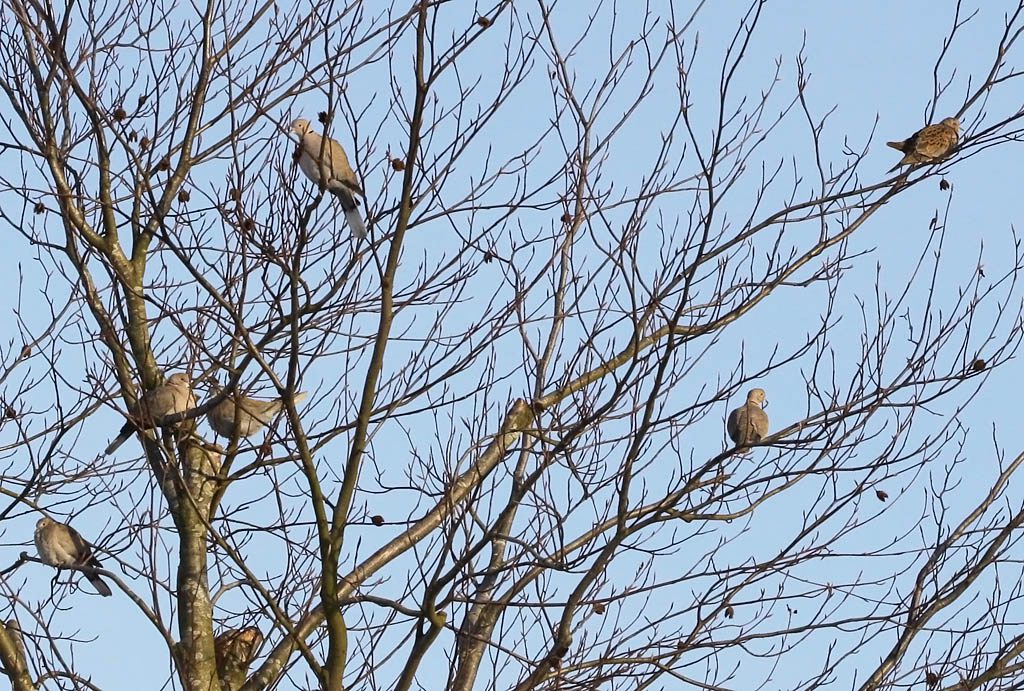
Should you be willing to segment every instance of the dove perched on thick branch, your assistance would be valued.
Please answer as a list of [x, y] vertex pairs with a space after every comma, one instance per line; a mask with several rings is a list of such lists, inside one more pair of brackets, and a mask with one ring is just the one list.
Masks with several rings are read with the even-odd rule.
[[[251, 398], [233, 392], [206, 413], [207, 419], [212, 429], [221, 436], [228, 438], [252, 436], [269, 424], [281, 409], [283, 405], [282, 399], [262, 400]], [[307, 397], [306, 392], [295, 393], [293, 400], [297, 404]]]
[[950, 117], [943, 120], [939, 123], [926, 126], [907, 139], [902, 141], [887, 142], [887, 145], [904, 153], [904, 157], [892, 168], [887, 172], [892, 172], [901, 166], [935, 162], [947, 155], [957, 145], [960, 125], [958, 119]]
[[340, 144], [332, 138], [324, 137], [312, 130], [308, 120], [299, 118], [291, 124], [291, 130], [299, 136], [298, 163], [301, 170], [314, 183], [328, 190], [339, 199], [353, 236], [359, 239], [366, 238], [366, 229], [359, 208], [359, 196], [363, 195], [363, 191], [350, 164], [346, 153]]
[[132, 418], [126, 422], [115, 439], [110, 442], [104, 453], [110, 455], [137, 431], [160, 426], [164, 417], [181, 413], [196, 407], [196, 401], [192, 393], [189, 377], [181, 372], [170, 376], [165, 384], [145, 393], [133, 412]]
[[44, 516], [37, 521], [34, 537], [36, 547], [39, 557], [45, 564], [59, 568], [73, 568], [80, 569], [99, 594], [105, 597], [111, 596], [112, 592], [104, 580], [91, 569], [100, 567], [101, 563], [92, 553], [91, 547], [76, 530], [69, 526]]
[[762, 438], [768, 435], [769, 419], [762, 407], [766, 399], [765, 390], [758, 388], [748, 391], [746, 403], [730, 413], [727, 422], [727, 431], [729, 436], [737, 446], [747, 446], [760, 442]]
[[249, 667], [252, 663], [264, 639], [262, 634], [257, 627], [248, 627], [237, 630], [229, 630], [217, 636], [214, 643], [217, 669], [220, 677], [225, 686], [226, 691], [234, 691], [242, 687], [246, 679]]

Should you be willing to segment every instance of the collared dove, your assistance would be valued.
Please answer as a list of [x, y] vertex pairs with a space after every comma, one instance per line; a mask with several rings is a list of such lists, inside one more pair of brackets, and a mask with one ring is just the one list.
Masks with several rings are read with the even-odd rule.
[[917, 132], [906, 140], [887, 142], [887, 145], [904, 153], [904, 157], [892, 168], [887, 172], [892, 172], [901, 166], [908, 165], [912, 166], [918, 164], [938, 161], [949, 153], [957, 144], [960, 125], [958, 118], [944, 118], [940, 123], [928, 125]]
[[248, 669], [255, 657], [264, 639], [262, 634], [257, 627], [247, 627], [240, 629], [227, 631], [217, 636], [214, 641], [216, 664], [218, 673], [226, 689], [233, 691], [240, 688], [246, 680]]
[[91, 547], [76, 530], [69, 526], [44, 516], [37, 521], [34, 539], [39, 557], [45, 564], [59, 568], [79, 568], [99, 594], [105, 597], [111, 596], [112, 592], [104, 580], [96, 573], [87, 569], [101, 567], [101, 562], [92, 555]]
[[359, 197], [363, 192], [342, 146], [331, 137], [324, 138], [312, 129], [308, 120], [300, 118], [293, 122], [290, 129], [300, 137], [297, 154], [299, 167], [306, 176], [317, 185], [321, 185], [339, 199], [352, 235], [358, 239], [366, 238], [366, 228], [359, 210]]
[[[283, 405], [282, 399], [260, 400], [240, 395], [233, 392], [207, 412], [207, 418], [212, 429], [218, 434], [227, 438], [252, 436], [269, 424], [281, 409]], [[297, 392], [292, 400], [297, 404], [306, 398], [307, 392]]]
[[737, 446], [747, 446], [758, 443], [764, 437], [768, 435], [769, 422], [767, 414], [763, 411], [763, 405], [766, 399], [765, 391], [759, 387], [748, 391], [746, 403], [730, 413], [727, 422], [727, 431], [729, 436]]
[[161, 425], [161, 419], [167, 416], [181, 413], [196, 407], [196, 401], [192, 393], [190, 380], [187, 374], [178, 373], [170, 376], [165, 384], [145, 393], [133, 415], [123, 426], [115, 439], [110, 442], [104, 453], [109, 456], [137, 431]]

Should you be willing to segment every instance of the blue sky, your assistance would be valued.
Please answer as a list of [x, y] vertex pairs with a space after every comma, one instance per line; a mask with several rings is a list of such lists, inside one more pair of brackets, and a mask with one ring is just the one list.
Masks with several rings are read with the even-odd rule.
[[[953, 19], [954, 3], [914, 2], [769, 2], [732, 88], [731, 105], [771, 88], [779, 58], [778, 80], [766, 113], [782, 112], [795, 96], [796, 54], [803, 45], [809, 79], [805, 94], [815, 120], [829, 114], [821, 138], [825, 166], [845, 162], [844, 146], [868, 151], [858, 173], [864, 185], [882, 181], [899, 156], [884, 141], [906, 137], [925, 124], [933, 91], [933, 68]], [[897, 297], [909, 286], [907, 312], [918, 317], [928, 298], [946, 315], [982, 264], [991, 283], [1014, 267], [1014, 230], [1023, 209], [1015, 144], [982, 152], [956, 165], [947, 176], [953, 190], [941, 191], [935, 178], [898, 196], [855, 234], [848, 247], [853, 259], [836, 293], [838, 323], [828, 342], [841, 388], [861, 370], [858, 340], [878, 294]], [[790, 573], [788, 578], [841, 583], [859, 573], [883, 573], [907, 567], [913, 555], [865, 564], [853, 557], [903, 535], [905, 548], [927, 546], [940, 529], [919, 521], [935, 483], [951, 473], [957, 485], [948, 507], [950, 523], [984, 495], [998, 471], [996, 453], [1018, 454], [1015, 386], [1021, 366], [1012, 359], [984, 378], [980, 391], [955, 421], [963, 429], [963, 450], [932, 460], [928, 467], [879, 481], [890, 497], [885, 518], [841, 539], [842, 553]], [[530, 393], [531, 381], [519, 373], [524, 348], [514, 332], [489, 351], [499, 372], [512, 372], [472, 407], [390, 421], [375, 427], [357, 506], [395, 520], [421, 514], [415, 491], [380, 491], [389, 486], [430, 482], [403, 458], [453, 466], [472, 444], [474, 425], [491, 434], [510, 399]], [[139, 679], [160, 680], [169, 668], [162, 640], [121, 592], [106, 600], [76, 591], [53, 612], [50, 627], [94, 642], [77, 647], [75, 667], [103, 689], [138, 688]], [[666, 400], [666, 410], [687, 405], [731, 372], [742, 354], [749, 372], [767, 364], [774, 350], [793, 351], [816, 326], [828, 294], [819, 286], [809, 289], [783, 288], [722, 334], [714, 349]], [[385, 87], [393, 71], [408, 89], [411, 56], [397, 52], [392, 59], [366, 65], [347, 78], [347, 96], [355, 112], [364, 111], [356, 136], [334, 130], [358, 160], [370, 209], [378, 213], [395, 202], [399, 184], [386, 166], [385, 149], [400, 150], [404, 126], [392, 105], [397, 95]], [[557, 236], [560, 211], [524, 211], [487, 233], [488, 213], [441, 218], [417, 227], [407, 240], [399, 280], [412, 281], [420, 266], [431, 267], [461, 250], [463, 237], [483, 238], [501, 257], [516, 259], [525, 274], [543, 258], [523, 257], [523, 238]], [[166, 516], [133, 440], [119, 453], [120, 471], [90, 485], [113, 497], [107, 502], [58, 504], [52, 496], [40, 502], [61, 516], [74, 515], [79, 530], [140, 569], [141, 541], [118, 512], [125, 506]], [[657, 537], [675, 553], [656, 562], [655, 571], [690, 568], [688, 549], [729, 538], [718, 559], [741, 564], [749, 552], [784, 544], [806, 514], [816, 511], [814, 490], [828, 487], [827, 477], [765, 505], [755, 519], [707, 527], [711, 534], [686, 536], [687, 524]], [[501, 162], [535, 139], [553, 116], [547, 65], [538, 53], [534, 71], [489, 127], [489, 137], [472, 145], [439, 195], [448, 203], [461, 198], [467, 181], [478, 178], [488, 156]], [[752, 156], [747, 172], [722, 206], [734, 234], [749, 214], [761, 164], [784, 171], [754, 216], [761, 219], [787, 200], [796, 174], [803, 192], [816, 181], [806, 119], [794, 110]], [[660, 71], [650, 98], [617, 135], [602, 173], [617, 192], [637, 189], [657, 153], [661, 134], [678, 112], [672, 64]], [[693, 122], [711, 133], [721, 58], [742, 11], [737, 3], [709, 2], [682, 44], [685, 52], [698, 45], [690, 77]], [[988, 72], [1007, 3], [991, 3], [954, 42], [938, 73], [953, 83], [936, 108], [936, 120], [958, 111], [969, 88]], [[721, 421], [734, 401], [685, 430], [684, 449], [647, 454], [644, 481], [652, 491], [719, 452], [725, 442]], [[612, 48], [621, 50], [644, 20], [636, 5], [606, 5], [570, 62], [580, 86], [600, 77], [607, 65], [613, 13], [616, 17]], [[48, 315], [35, 293], [45, 285], [31, 246], [9, 231], [11, 257], [2, 284], [9, 298], [3, 313], [14, 354], [21, 347], [13, 329], [21, 272], [26, 275], [21, 317], [37, 327]], [[768, 390], [773, 428], [780, 429], [816, 411], [806, 392], [800, 361], [756, 382]], [[741, 655], [730, 688], [790, 688], [804, 674], [808, 651], [822, 652], [833, 635], [826, 631], [770, 672]], [[107, 407], [83, 422], [59, 446], [70, 470], [95, 458], [120, 423], [117, 413]], [[488, 296], [509, 294], [498, 267], [474, 274], [443, 332], [452, 337], [477, 318]], [[458, 76], [465, 83], [484, 78], [482, 94], [506, 57], [507, 13], [473, 49]], [[357, 383], [362, 352], [309, 368], [302, 387], [314, 391], [310, 408], [326, 416], [340, 370]], [[641, 233], [640, 254], [654, 262], [674, 223], [685, 217], [691, 201], [681, 193], [660, 203]], [[1020, 109], [1019, 88], [1012, 82], [995, 90], [984, 112], [976, 105], [961, 117], [966, 134]], [[907, 439], [918, 441], [946, 425], [973, 388], [969, 386], [918, 416]], [[615, 613], [625, 619], [666, 608], [715, 584], [696, 578], [647, 602], [631, 601]], [[8, 578], [8, 586], [33, 603], [48, 597], [50, 569], [29, 563]], [[891, 639], [882, 638], [880, 647], [865, 649], [836, 669], [834, 688], [851, 688]], [[29, 547], [35, 514], [24, 514], [3, 524], [8, 563]], [[356, 562], [397, 532], [364, 527], [350, 531], [348, 565]], [[311, 90], [270, 114], [279, 123], [324, 109], [324, 96]], [[527, 178], [535, 182], [558, 170], [565, 156], [552, 140], [538, 152]], [[583, 27], [578, 5], [562, 0], [552, 15], [567, 44]], [[201, 194], [223, 189], [225, 165], [215, 162], [197, 172], [190, 185]], [[920, 258], [928, 264], [939, 246], [928, 225], [935, 215], [946, 222], [937, 281], [915, 270]], [[400, 327], [422, 335], [441, 312], [425, 305], [400, 317]], [[257, 513], [261, 484], [233, 487], [227, 503]], [[581, 264], [598, 271], [603, 235], [596, 221], [593, 238], [581, 244]], [[609, 575], [609, 589], [623, 586], [643, 561], [625, 556]], [[44, 386], [25, 402], [44, 420], [56, 394]], [[262, 141], [284, 159], [290, 150], [268, 118]], [[564, 368], [585, 331], [585, 320], [566, 331]], [[819, 231], [813, 223], [786, 228], [786, 242], [801, 243]], [[60, 360], [71, 367], [90, 351], [68, 339]], [[882, 438], [864, 442], [863, 458], [880, 444], [896, 418], [880, 418], [875, 429]], [[382, 595], [401, 592], [407, 573], [401, 568], [380, 585]], [[441, 656], [425, 665], [420, 681], [426, 689], [446, 665]], [[388, 354], [394, 372], [414, 346], [398, 341]], [[891, 368], [907, 350], [907, 331], [895, 331]], [[749, 463], [785, 463], [783, 451], [757, 451]], [[476, 382], [467, 374], [439, 399], [451, 401]], [[161, 558], [161, 572], [174, 574], [173, 535], [164, 534], [169, 552]], [[373, 289], [376, 260], [367, 257], [360, 287]], [[475, 12], [456, 2], [446, 17], [454, 25]], [[444, 108], [454, 96], [452, 81], [442, 81], [437, 96]], [[323, 449], [325, 463], [346, 453], [345, 440]], [[651, 3], [650, 15], [663, 23], [671, 3]], [[1007, 313], [1019, 310], [1020, 290], [1010, 285]], [[582, 629], [600, 638], [612, 617]], [[86, 383], [68, 370], [62, 392]], [[344, 391], [342, 409], [353, 410], [358, 393]], [[618, 94], [597, 129], [612, 125]], [[979, 325], [998, 316], [988, 305], [979, 311]], [[226, 609], [243, 604], [234, 592], [221, 601]], [[607, 217], [625, 223], [629, 209], [617, 208]], [[544, 308], [543, 290], [531, 295], [531, 307]], [[9, 170], [18, 157], [8, 150], [0, 159]], [[737, 605], [738, 622], [758, 604]], [[684, 169], [694, 173], [692, 154], [681, 154]], [[274, 559], [253, 561], [274, 575]], [[18, 204], [4, 186], [0, 204]], [[317, 216], [318, 222], [332, 223], [329, 207]], [[1009, 504], [1021, 501], [1020, 492], [1011, 487]], [[30, 443], [34, 454], [45, 453], [44, 443]], [[172, 369], [173, 347], [161, 362]], [[792, 584], [781, 575], [765, 584]], [[981, 347], [984, 328], [970, 336]], [[537, 18], [532, 5], [518, 16]], [[864, 513], [882, 509], [865, 501]], [[812, 612], [817, 602], [793, 608]], [[375, 237], [387, 231], [385, 215]], [[622, 343], [614, 330], [607, 343]], [[255, 162], [265, 149], [251, 150]]]

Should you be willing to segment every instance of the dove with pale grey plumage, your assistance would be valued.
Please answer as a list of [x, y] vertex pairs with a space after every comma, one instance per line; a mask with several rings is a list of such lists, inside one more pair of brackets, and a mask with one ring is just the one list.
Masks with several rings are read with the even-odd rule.
[[[208, 411], [206, 415], [212, 429], [218, 434], [227, 438], [248, 437], [257, 433], [270, 423], [283, 407], [283, 399], [263, 400], [255, 399], [232, 392], [219, 403]], [[296, 405], [307, 397], [307, 392], [298, 392], [292, 397]]]
[[111, 596], [112, 592], [107, 584], [93, 569], [101, 567], [101, 562], [93, 555], [91, 546], [74, 528], [45, 516], [37, 521], [34, 538], [38, 555], [45, 564], [59, 568], [71, 568], [80, 569], [99, 594], [105, 597]]
[[196, 401], [192, 392], [190, 379], [186, 374], [178, 373], [170, 376], [165, 384], [146, 392], [136, 406], [132, 416], [122, 427], [117, 437], [110, 442], [104, 453], [109, 456], [137, 431], [161, 426], [162, 419], [168, 416], [182, 413], [196, 407]]
[[763, 408], [766, 398], [766, 392], [760, 388], [755, 388], [748, 391], [746, 403], [732, 411], [727, 420], [727, 431], [730, 438], [736, 445], [742, 447], [758, 443], [768, 435], [769, 422], [768, 417]]
[[363, 191], [350, 164], [346, 153], [340, 143], [329, 137], [323, 137], [312, 129], [309, 120], [299, 118], [292, 123], [290, 129], [299, 136], [298, 149], [296, 153], [298, 165], [302, 171], [311, 181], [329, 191], [339, 199], [352, 235], [358, 239], [366, 238], [366, 228], [359, 210], [359, 197], [363, 195]]

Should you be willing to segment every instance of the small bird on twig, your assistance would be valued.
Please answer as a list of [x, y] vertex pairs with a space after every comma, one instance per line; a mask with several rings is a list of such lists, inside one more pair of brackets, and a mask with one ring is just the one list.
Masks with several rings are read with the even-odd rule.
[[122, 427], [117, 437], [113, 439], [104, 451], [106, 455], [112, 454], [137, 431], [161, 425], [162, 418], [175, 414], [179, 414], [196, 407], [196, 401], [192, 393], [190, 380], [187, 374], [178, 373], [170, 376], [165, 384], [146, 392], [137, 405], [132, 416]]
[[912, 166], [924, 163], [936, 162], [950, 153], [957, 144], [959, 134], [960, 124], [957, 118], [950, 117], [944, 119], [939, 123], [926, 126], [905, 140], [887, 142], [888, 146], [904, 153], [904, 157], [892, 168], [888, 172], [892, 172], [901, 166], [908, 165]]
[[[284, 404], [283, 399], [260, 400], [232, 392], [217, 405], [208, 411], [206, 415], [212, 429], [219, 435], [227, 438], [252, 436], [268, 425], [279, 412]], [[292, 399], [296, 405], [307, 397], [306, 392], [297, 392]]]
[[363, 191], [350, 164], [346, 153], [340, 143], [329, 137], [323, 137], [312, 129], [309, 120], [299, 118], [292, 123], [290, 129], [299, 136], [299, 146], [296, 153], [298, 165], [308, 179], [331, 192], [339, 199], [352, 235], [358, 239], [366, 238], [366, 228], [359, 210], [360, 198]]
[[729, 436], [736, 445], [742, 447], [758, 443], [763, 438], [768, 435], [769, 422], [767, 414], [763, 411], [763, 406], [766, 400], [766, 392], [760, 388], [755, 388], [748, 391], [746, 403], [730, 412], [727, 422], [727, 431]]
[[79, 568], [100, 595], [108, 598], [112, 593], [106, 582], [96, 573], [89, 569], [101, 567], [101, 563], [92, 553], [91, 546], [74, 528], [45, 516], [37, 521], [34, 539], [39, 557], [45, 564], [59, 568]]

